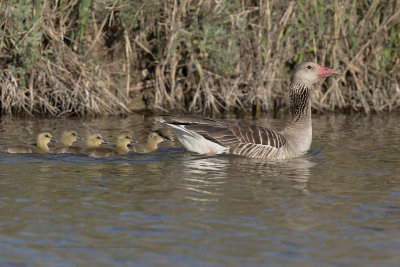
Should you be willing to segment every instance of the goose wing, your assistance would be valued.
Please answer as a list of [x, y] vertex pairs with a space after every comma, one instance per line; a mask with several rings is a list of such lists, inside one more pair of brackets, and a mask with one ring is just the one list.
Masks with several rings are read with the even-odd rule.
[[241, 155], [250, 157], [265, 158], [272, 153], [286, 144], [286, 139], [281, 134], [267, 128], [262, 127], [241, 122], [225, 120], [217, 120], [193, 116], [181, 116], [168, 115], [163, 117], [163, 118], [167, 124], [178, 125], [184, 125], [186, 129], [195, 132], [210, 141], [228, 148], [227, 153]]

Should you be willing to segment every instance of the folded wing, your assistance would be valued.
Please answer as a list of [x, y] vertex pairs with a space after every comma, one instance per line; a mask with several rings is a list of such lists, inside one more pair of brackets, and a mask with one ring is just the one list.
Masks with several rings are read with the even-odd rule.
[[286, 144], [286, 140], [281, 134], [269, 129], [263, 127], [252, 125], [242, 122], [223, 120], [216, 120], [193, 116], [184, 116], [166, 115], [162, 117], [167, 124], [178, 125], [183, 125], [187, 130], [192, 131], [202, 136], [206, 139], [212, 142], [228, 148], [226, 153], [258, 158], [266, 158], [271, 154], [276, 153], [278, 149]]

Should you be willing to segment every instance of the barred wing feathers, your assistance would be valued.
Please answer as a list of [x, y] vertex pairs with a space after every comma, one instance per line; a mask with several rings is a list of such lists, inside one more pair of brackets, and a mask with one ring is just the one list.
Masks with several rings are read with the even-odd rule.
[[286, 144], [286, 139], [281, 134], [266, 128], [241, 122], [225, 120], [216, 120], [192, 116], [171, 116], [166, 116], [166, 123], [173, 124], [184, 125], [187, 130], [193, 131], [210, 141], [228, 148], [229, 149], [225, 152], [229, 154], [234, 154], [257, 158], [266, 158], [275, 153], [283, 146]]

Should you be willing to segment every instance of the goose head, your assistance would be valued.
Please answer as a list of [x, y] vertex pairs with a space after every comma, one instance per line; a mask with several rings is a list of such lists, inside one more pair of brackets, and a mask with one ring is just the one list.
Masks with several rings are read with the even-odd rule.
[[316, 63], [312, 62], [304, 62], [296, 67], [291, 79], [293, 83], [294, 82], [301, 83], [307, 85], [311, 85], [318, 82], [320, 78], [321, 79], [329, 77], [340, 73], [337, 70], [331, 69], [321, 66]]

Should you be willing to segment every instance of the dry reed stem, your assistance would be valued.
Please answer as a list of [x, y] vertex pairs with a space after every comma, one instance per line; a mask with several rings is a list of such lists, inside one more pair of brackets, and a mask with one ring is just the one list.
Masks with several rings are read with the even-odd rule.
[[[263, 110], [278, 111], [288, 103], [287, 92], [290, 71], [301, 61], [315, 61], [323, 65], [341, 70], [341, 75], [318, 85], [313, 94], [312, 108], [320, 111], [340, 109], [362, 111], [366, 113], [397, 109], [400, 104], [400, 68], [399, 51], [394, 48], [400, 37], [400, 2], [396, 0], [374, 1], [291, 1], [261, 0], [257, 1], [175, 0], [149, 1], [137, 3], [114, 0], [107, 4], [96, 2], [88, 13], [92, 19], [88, 22], [83, 42], [78, 42], [73, 39], [75, 29], [79, 29], [81, 24], [75, 11], [81, 0], [66, 0], [61, 8], [50, 1], [43, 1], [40, 19], [27, 28], [16, 33], [12, 31], [14, 26], [12, 2], [5, 3], [1, 11], [0, 29], [6, 33], [0, 36], [1, 51], [8, 55], [0, 58], [3, 70], [0, 76], [2, 113], [13, 114], [23, 113], [62, 116], [94, 114], [120, 114], [129, 112], [127, 95], [132, 92], [139, 93], [150, 110], [176, 111], [195, 113], [215, 113], [239, 110], [259, 112]], [[27, 70], [23, 75], [7, 67], [13, 62], [17, 62], [24, 47], [31, 44], [38, 53], [34, 57], [35, 66], [20, 65]], [[42, 32], [40, 42], [34, 43], [32, 37]], [[48, 56], [41, 51], [51, 50]]]

